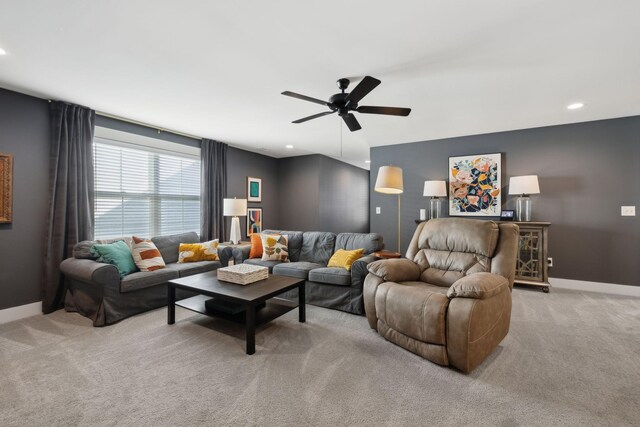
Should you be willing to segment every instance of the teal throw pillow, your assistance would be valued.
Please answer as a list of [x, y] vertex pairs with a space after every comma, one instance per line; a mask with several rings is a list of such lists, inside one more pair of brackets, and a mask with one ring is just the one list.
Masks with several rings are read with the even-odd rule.
[[96, 257], [98, 262], [106, 263], [114, 265], [118, 270], [121, 278], [138, 270], [129, 247], [124, 241], [115, 241], [117, 242], [106, 244], [95, 244], [91, 249], [91, 254]]

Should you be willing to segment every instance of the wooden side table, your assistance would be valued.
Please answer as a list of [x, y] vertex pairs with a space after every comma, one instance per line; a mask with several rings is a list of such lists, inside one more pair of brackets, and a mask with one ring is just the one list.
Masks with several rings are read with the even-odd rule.
[[516, 222], [520, 229], [519, 235], [518, 252], [514, 283], [521, 285], [538, 287], [542, 289], [545, 293], [549, 293], [550, 285], [548, 279], [548, 229], [551, 223], [549, 222], [520, 222]]
[[374, 256], [381, 259], [388, 259], [401, 258], [402, 255], [400, 253], [391, 251], [383, 250], [379, 251], [377, 251], [373, 253]]

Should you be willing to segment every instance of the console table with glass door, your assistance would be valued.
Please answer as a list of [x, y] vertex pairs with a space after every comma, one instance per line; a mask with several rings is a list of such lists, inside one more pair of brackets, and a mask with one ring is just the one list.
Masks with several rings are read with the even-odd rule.
[[548, 229], [551, 223], [549, 222], [515, 222], [520, 228], [519, 236], [518, 253], [514, 283], [520, 285], [540, 287], [544, 292], [549, 292], [550, 285], [548, 279]]

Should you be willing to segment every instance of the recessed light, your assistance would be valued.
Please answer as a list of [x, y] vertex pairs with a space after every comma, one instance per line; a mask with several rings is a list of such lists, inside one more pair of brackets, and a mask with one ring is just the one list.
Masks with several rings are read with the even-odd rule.
[[7, 54], [7, 53], [4, 49], [0, 48], [0, 56], [3, 56]]
[[584, 107], [585, 104], [580, 102], [575, 102], [577, 103], [573, 103], [567, 106], [567, 109], [572, 110], [579, 109], [583, 107]]
[[295, 147], [292, 145], [286, 145], [285, 148], [288, 149], [292, 149]]
[[365, 160], [365, 163], [369, 164], [372, 162], [369, 160]]

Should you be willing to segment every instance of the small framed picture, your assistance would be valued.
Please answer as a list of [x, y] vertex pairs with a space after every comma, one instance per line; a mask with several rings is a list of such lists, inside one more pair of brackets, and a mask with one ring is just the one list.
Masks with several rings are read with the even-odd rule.
[[247, 237], [254, 233], [258, 234], [262, 232], [263, 226], [263, 212], [262, 208], [247, 208]]
[[247, 177], [247, 202], [261, 202], [262, 187], [261, 186], [261, 179], [253, 177]]
[[501, 217], [500, 217], [502, 221], [513, 221], [515, 217], [515, 213], [514, 210], [502, 210], [501, 215]]

